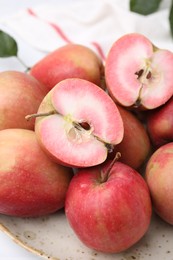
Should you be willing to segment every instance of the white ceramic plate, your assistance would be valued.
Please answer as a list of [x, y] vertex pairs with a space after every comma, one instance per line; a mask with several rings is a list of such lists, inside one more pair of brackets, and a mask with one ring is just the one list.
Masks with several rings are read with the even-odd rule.
[[64, 214], [63, 210], [58, 212], [58, 213], [43, 217], [37, 218], [19, 218], [0, 215], [0, 229], [7, 234], [17, 243], [28, 250], [47, 259], [56, 260], [135, 260], [173, 260], [173, 227], [163, 221], [157, 216], [154, 213], [148, 233], [135, 245], [126, 251], [119, 254], [104, 254], [90, 249], [86, 247], [81, 243], [72, 230], [69, 225]]

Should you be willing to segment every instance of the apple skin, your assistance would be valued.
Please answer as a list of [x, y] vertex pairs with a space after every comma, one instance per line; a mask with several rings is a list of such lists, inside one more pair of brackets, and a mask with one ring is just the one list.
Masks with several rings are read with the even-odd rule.
[[146, 168], [145, 174], [145, 178], [149, 188], [152, 200], [152, 202], [154, 209], [159, 216], [165, 221], [170, 224], [173, 225], [173, 174], [173, 142], [170, 142], [160, 147], [153, 153], [148, 162]]
[[115, 154], [120, 151], [122, 157], [118, 160], [126, 164], [135, 169], [139, 169], [147, 160], [151, 153], [151, 145], [149, 137], [147, 132], [142, 122], [130, 111], [123, 107], [119, 105], [117, 105], [118, 108], [122, 118], [124, 127], [124, 135], [123, 139], [120, 143], [116, 145], [113, 152], [109, 154], [109, 158], [114, 158]]
[[161, 146], [165, 144], [173, 141], [173, 116], [173, 99], [172, 97], [169, 101], [162, 106], [154, 110], [149, 112], [147, 118], [147, 128], [151, 141], [155, 148], [159, 148]]
[[130, 167], [120, 162], [115, 162], [107, 177], [107, 171], [112, 161], [100, 166], [93, 167], [86, 169], [80, 169], [72, 179], [66, 195], [65, 208], [66, 217], [70, 225], [80, 240], [88, 247], [106, 253], [117, 253], [126, 250], [142, 238], [148, 229], [150, 223], [152, 211], [152, 205], [148, 187], [142, 176], [136, 171]]
[[104, 72], [104, 67], [100, 58], [96, 54], [96, 53], [89, 48], [85, 46], [77, 44], [73, 44], [68, 44], [61, 47], [50, 53], [38, 62], [31, 68], [30, 73], [32, 75], [45, 85], [49, 90], [53, 88], [56, 84], [62, 80], [69, 78], [79, 78], [87, 80], [92, 82], [99, 86], [106, 88], [102, 81]]
[[1, 92], [0, 99], [0, 130], [10, 128], [20, 128], [34, 130], [34, 120], [28, 121], [25, 120], [25, 116], [28, 114], [33, 113], [37, 110], [42, 100], [47, 92], [44, 86], [33, 77], [23, 72], [13, 71], [5, 71], [0, 73], [0, 94]]
[[53, 162], [47, 157], [38, 144], [34, 131], [23, 129], [6, 129], [0, 131], [0, 186], [0, 213], [13, 216], [24, 217], [35, 217], [50, 214], [64, 207], [65, 196], [68, 186], [73, 175], [72, 169], [64, 167]]

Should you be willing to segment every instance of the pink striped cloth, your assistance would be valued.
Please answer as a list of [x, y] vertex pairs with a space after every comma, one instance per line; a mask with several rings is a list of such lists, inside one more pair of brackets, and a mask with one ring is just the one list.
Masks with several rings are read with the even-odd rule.
[[89, 0], [85, 1], [71, 1], [71, 4], [51, 5], [49, 4], [30, 7], [14, 15], [4, 22], [6, 26], [10, 28], [35, 49], [47, 53], [67, 43], [77, 43], [85, 45], [91, 48], [104, 60], [111, 46], [115, 40], [126, 33], [135, 32], [139, 32], [144, 34], [152, 40], [154, 44], [161, 48], [173, 49], [173, 42], [170, 33], [168, 21], [168, 8], [164, 8], [153, 14], [146, 16], [139, 15], [129, 11], [129, 1], [111, 0]]

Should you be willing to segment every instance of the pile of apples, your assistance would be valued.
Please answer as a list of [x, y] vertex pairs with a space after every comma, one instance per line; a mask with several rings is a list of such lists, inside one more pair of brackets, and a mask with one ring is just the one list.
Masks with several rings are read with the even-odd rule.
[[173, 219], [173, 55], [171, 51], [157, 48], [146, 36], [136, 33], [131, 33], [121, 37], [114, 42], [106, 58], [105, 64], [89, 47], [76, 44], [68, 44], [50, 53], [32, 67], [29, 72], [5, 71], [0, 73], [0, 213], [12, 216], [25, 217], [36, 217], [56, 212], [63, 208], [68, 221], [78, 238], [88, 247], [105, 253], [117, 253], [125, 250], [133, 245], [142, 238], [149, 228], [153, 209], [163, 220], [172, 225]]

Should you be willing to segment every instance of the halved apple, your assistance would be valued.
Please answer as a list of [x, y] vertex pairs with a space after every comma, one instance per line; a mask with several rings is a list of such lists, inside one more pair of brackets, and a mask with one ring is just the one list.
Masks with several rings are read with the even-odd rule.
[[105, 161], [107, 157], [108, 152], [112, 150], [113, 146], [121, 142], [124, 132], [123, 122], [117, 107], [109, 95], [95, 84], [83, 79], [71, 78], [73, 79], [66, 79], [58, 83], [45, 97], [40, 105], [38, 112], [35, 116], [37, 117], [35, 127], [35, 132], [42, 147], [53, 159], [62, 164], [77, 167], [85, 167], [97, 165]]
[[162, 105], [173, 95], [173, 53], [168, 50], [163, 50], [155, 47], [149, 39], [143, 35], [138, 33], [130, 33], [132, 34], [127, 34], [118, 39], [112, 46], [107, 57], [105, 67], [105, 76], [108, 90], [113, 99], [124, 106], [149, 109], [153, 109]]

